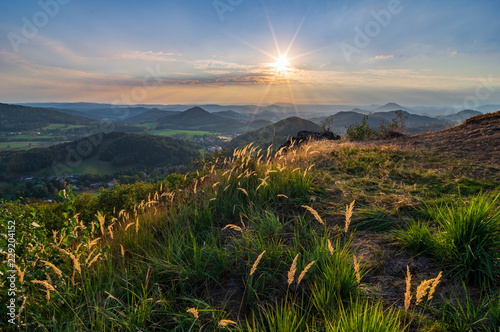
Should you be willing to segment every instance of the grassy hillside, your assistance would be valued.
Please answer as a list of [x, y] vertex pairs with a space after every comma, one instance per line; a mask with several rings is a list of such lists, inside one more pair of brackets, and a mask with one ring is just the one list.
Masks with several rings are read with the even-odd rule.
[[316, 131], [320, 131], [320, 126], [310, 121], [302, 119], [298, 117], [291, 117], [260, 129], [240, 135], [236, 137], [228, 143], [227, 147], [232, 149], [244, 146], [251, 143], [254, 143], [260, 147], [265, 149], [269, 145], [274, 143], [275, 147], [285, 143], [289, 137], [296, 135], [300, 130]]
[[0, 102], [0, 131], [17, 131], [41, 129], [52, 124], [85, 125], [93, 123], [91, 119], [75, 115], [65, 113], [51, 109], [41, 108], [36, 108], [16, 105], [2, 104]]
[[[204, 161], [196, 173], [173, 176], [160, 184], [119, 186], [98, 196], [67, 197], [64, 204], [40, 207], [6, 203], [1, 205], [2, 233], [7, 234], [8, 220], [15, 220], [18, 242], [16, 249], [18, 274], [17, 283], [22, 295], [16, 298], [19, 315], [15, 321], [27, 330], [197, 331], [497, 331], [500, 327], [500, 177], [500, 163], [456, 153], [468, 150], [468, 141], [447, 150], [403, 144], [406, 138], [395, 142], [357, 142], [335, 141], [312, 142], [286, 154], [273, 154], [250, 147], [237, 151], [230, 157]], [[475, 130], [488, 118], [440, 134], [440, 139], [454, 139], [458, 131]], [[54, 214], [69, 211], [65, 225], [54, 223]], [[484, 131], [483, 139], [496, 135], [495, 131]], [[411, 141], [428, 140], [429, 136], [414, 136]], [[7, 292], [2, 292], [2, 303], [8, 303]], [[7, 317], [4, 305], [0, 313]]]

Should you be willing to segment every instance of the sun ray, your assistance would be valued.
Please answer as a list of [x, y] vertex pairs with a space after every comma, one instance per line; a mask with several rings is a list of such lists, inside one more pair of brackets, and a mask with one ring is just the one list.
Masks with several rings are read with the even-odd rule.
[[286, 51], [284, 54], [286, 56], [288, 55], [299, 33], [302, 28], [303, 24], [304, 24], [310, 10], [312, 6], [312, 2], [311, 2], [298, 27], [293, 37], [292, 38], [291, 42], [290, 42]]
[[268, 56], [272, 58], [275, 58], [275, 56], [268, 52], [246, 41], [227, 32], [222, 30], [218, 30], [221, 32], [236, 40], [249, 47], [259, 52], [264, 55]]
[[282, 56], [278, 41], [270, 18], [264, 0], [262, 0], [262, 3], [264, 10], [268, 23], [271, 33], [273, 39], [279, 56], [280, 57]]
[[289, 80], [287, 78], [287, 84], [290, 92], [291, 100], [292, 98], [292, 103], [294, 107], [297, 117], [300, 117], [299, 111], [297, 106], [294, 94]]
[[274, 82], [272, 80], [267, 86], [265, 91], [261, 98], [261, 99], [254, 112], [252, 115], [250, 122], [253, 122], [265, 99], [265, 98], [269, 92], [270, 89]]

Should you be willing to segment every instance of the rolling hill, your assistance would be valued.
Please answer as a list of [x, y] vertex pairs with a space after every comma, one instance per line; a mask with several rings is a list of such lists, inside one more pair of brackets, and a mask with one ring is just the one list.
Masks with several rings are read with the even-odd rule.
[[290, 117], [276, 123], [255, 131], [249, 132], [236, 137], [227, 144], [227, 147], [231, 149], [244, 146], [252, 142], [261, 147], [266, 148], [273, 143], [275, 147], [285, 143], [288, 138], [294, 136], [301, 130], [316, 131], [320, 131], [320, 126], [310, 121], [297, 117]]
[[199, 107], [194, 107], [178, 114], [165, 116], [157, 120], [159, 124], [157, 129], [163, 128], [172, 129], [179, 129], [202, 130], [221, 132], [231, 132], [236, 131], [244, 125], [242, 122], [232, 119], [215, 115], [206, 111]]
[[132, 124], [135, 124], [151, 122], [155, 122], [160, 119], [165, 117], [175, 115], [180, 113], [181, 112], [168, 111], [157, 109], [151, 109], [139, 114], [132, 117], [126, 119], [125, 122]]
[[109, 163], [112, 167], [143, 168], [161, 167], [168, 164], [172, 165], [185, 164], [199, 157], [199, 152], [193, 144], [168, 137], [116, 132], [101, 133], [68, 143], [64, 143], [45, 148], [37, 148], [24, 151], [6, 151], [0, 153], [0, 171], [5, 174], [15, 175], [20, 174], [24, 175], [45, 170], [69, 174], [74, 173], [73, 168], [83, 161], [94, 159]]
[[74, 115], [51, 109], [34, 107], [29, 107], [16, 105], [4, 104], [0, 104], [0, 131], [9, 131], [34, 130], [43, 128], [51, 124], [85, 125], [95, 123], [95, 121], [85, 117]]

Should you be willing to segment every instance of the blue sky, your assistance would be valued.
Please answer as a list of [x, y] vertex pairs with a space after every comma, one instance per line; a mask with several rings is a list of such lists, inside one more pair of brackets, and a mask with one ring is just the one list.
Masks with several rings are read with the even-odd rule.
[[[0, 102], [75, 101], [118, 103], [196, 103], [247, 104], [285, 102], [329, 104], [367, 104], [394, 101], [408, 105], [466, 105], [500, 103], [500, 19], [500, 2], [495, 0], [464, 1], [388, 0], [345, 1], [325, 0], [219, 0], [186, 0], [118, 1], [72, 0], [2, 1], [0, 20]], [[284, 56], [281, 66], [275, 63], [280, 56]]]

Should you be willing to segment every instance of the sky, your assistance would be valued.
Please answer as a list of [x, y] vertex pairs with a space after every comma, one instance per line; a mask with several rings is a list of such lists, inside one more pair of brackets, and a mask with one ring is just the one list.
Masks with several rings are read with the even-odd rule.
[[14, 1], [0, 0], [0, 103], [50, 102], [96, 102], [122, 104], [270, 104], [275, 103], [363, 105], [397, 102], [403, 105], [474, 107], [486, 104], [500, 104], [500, 1], [494, 0], [229, 0], [155, 0], [142, 1], [122, 0], [33, 0]]

